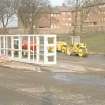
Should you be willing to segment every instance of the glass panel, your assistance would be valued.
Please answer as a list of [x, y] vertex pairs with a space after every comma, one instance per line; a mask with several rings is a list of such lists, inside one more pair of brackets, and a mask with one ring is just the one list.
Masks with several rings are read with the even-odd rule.
[[11, 50], [7, 50], [8, 54], [8, 56], [11, 56]]
[[53, 53], [54, 51], [54, 47], [48, 47], [47, 50], [48, 48], [48, 53]]
[[48, 40], [48, 44], [53, 44], [54, 42], [54, 38], [53, 37], [49, 37]]
[[34, 53], [33, 53], [35, 49], [34, 48], [35, 46], [34, 39], [31, 35], [30, 40], [30, 59], [33, 59], [34, 57]]
[[8, 56], [11, 56], [11, 37], [9, 37], [11, 36], [7, 37], [7, 44], [8, 42], [7, 46], [8, 50], [7, 51]]
[[14, 49], [19, 49], [19, 40], [14, 40]]
[[16, 36], [15, 35], [14, 40], [18, 40], [19, 38], [20, 37]]
[[39, 37], [40, 39], [40, 44], [44, 45], [44, 37]]
[[35, 46], [34, 47], [34, 53], [33, 51], [34, 55], [32, 56], [34, 56], [34, 60], [36, 60], [36, 53], [38, 44], [37, 46], [36, 41], [36, 37], [34, 35], [33, 39], [34, 37], [34, 42]]
[[54, 56], [48, 56], [48, 62], [53, 62], [54, 60]]
[[44, 55], [40, 55], [39, 57], [40, 61], [44, 62]]
[[14, 57], [19, 57], [19, 38], [18, 37], [14, 37], [14, 49], [15, 49], [14, 53]]
[[14, 57], [19, 57], [19, 51], [14, 51]]
[[28, 58], [28, 36], [24, 36], [23, 38], [22, 36], [22, 58]]
[[1, 54], [4, 55], [5, 54], [5, 50], [3, 49], [1, 49]]
[[7, 44], [8, 42], [7, 47], [7, 48], [11, 48], [11, 37], [7, 37]]
[[4, 37], [1, 37], [1, 48], [4, 48], [4, 42], [3, 44]]
[[44, 55], [44, 37], [38, 37], [40, 38], [39, 43], [39, 53], [42, 55]]
[[40, 53], [39, 60], [43, 62], [44, 62], [44, 37], [39, 37], [39, 55]]

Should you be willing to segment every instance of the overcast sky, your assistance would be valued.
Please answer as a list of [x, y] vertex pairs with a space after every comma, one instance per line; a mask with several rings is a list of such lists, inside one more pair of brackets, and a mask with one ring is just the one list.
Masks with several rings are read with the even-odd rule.
[[50, 1], [53, 6], [62, 5], [62, 4], [64, 0], [50, 0]]

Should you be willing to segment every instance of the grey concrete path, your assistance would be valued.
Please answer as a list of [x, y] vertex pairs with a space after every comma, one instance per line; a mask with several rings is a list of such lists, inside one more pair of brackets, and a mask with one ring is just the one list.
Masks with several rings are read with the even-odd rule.
[[59, 73], [43, 72], [37, 72], [33, 71], [12, 69], [8, 68], [0, 67], [0, 105], [105, 105], [105, 72], [95, 73]]

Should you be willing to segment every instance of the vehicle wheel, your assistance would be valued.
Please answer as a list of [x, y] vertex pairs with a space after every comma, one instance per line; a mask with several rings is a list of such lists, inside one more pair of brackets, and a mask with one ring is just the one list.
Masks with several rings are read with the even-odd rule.
[[65, 51], [66, 50], [62, 49], [62, 53], [65, 53]]
[[81, 57], [83, 57], [83, 54], [81, 53], [77, 54]]
[[80, 57], [84, 57], [82, 56], [84, 55], [82, 50], [80, 49], [78, 54]]
[[71, 53], [70, 49], [67, 49], [67, 53], [66, 51], [67, 55], [71, 56], [72, 55], [72, 51]]

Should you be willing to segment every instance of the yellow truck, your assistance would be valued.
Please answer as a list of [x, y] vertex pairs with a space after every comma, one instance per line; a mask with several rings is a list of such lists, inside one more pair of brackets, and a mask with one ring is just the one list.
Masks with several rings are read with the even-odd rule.
[[86, 44], [82, 43], [78, 42], [80, 43], [75, 43], [69, 44], [63, 41], [61, 41], [57, 43], [57, 51], [60, 52], [64, 53], [68, 55], [77, 55], [81, 57], [86, 57], [88, 54], [87, 48]]

